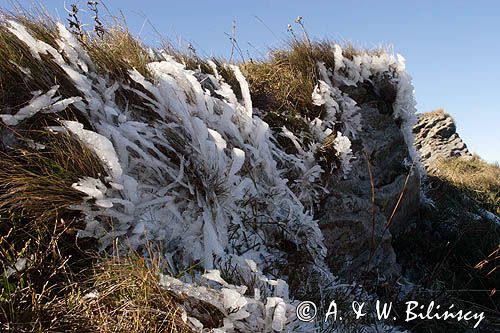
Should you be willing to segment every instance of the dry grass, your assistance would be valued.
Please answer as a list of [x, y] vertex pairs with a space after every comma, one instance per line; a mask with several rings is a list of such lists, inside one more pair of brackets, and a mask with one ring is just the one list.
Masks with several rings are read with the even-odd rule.
[[[117, 261], [100, 258], [94, 254], [95, 241], [76, 238], [76, 230], [84, 227], [78, 213], [69, 209], [70, 205], [81, 204], [84, 194], [72, 188], [72, 184], [86, 176], [103, 179], [107, 171], [97, 157], [79, 141], [65, 134], [56, 134], [41, 130], [44, 126], [58, 124], [57, 119], [76, 119], [90, 127], [83, 114], [71, 108], [53, 115], [38, 114], [20, 124], [15, 130], [1, 125], [0, 134], [16, 138], [13, 148], [0, 145], [0, 246], [1, 272], [15, 268], [11, 275], [0, 277], [0, 330], [27, 332], [55, 332], [68, 331], [91, 332], [191, 332], [181, 320], [178, 310], [167, 293], [159, 287], [157, 272], [148, 269], [144, 261], [136, 260]], [[57, 84], [61, 98], [81, 95], [69, 77], [49, 55], [41, 55], [41, 59], [34, 58], [30, 49], [8, 30], [7, 20], [15, 20], [23, 24], [34, 37], [58, 49], [56, 41], [58, 34], [54, 21], [41, 12], [34, 16], [22, 10], [14, 14], [0, 13], [0, 107], [2, 113], [14, 113], [31, 99], [31, 91], [47, 91]], [[112, 80], [131, 84], [127, 71], [134, 68], [150, 79], [146, 64], [152, 60], [146, 48], [121, 25], [107, 30], [103, 37], [87, 34], [77, 36], [99, 73], [109, 75]], [[143, 102], [128, 91], [120, 89], [117, 93], [117, 103], [124, 99], [130, 104]], [[43, 149], [30, 148], [24, 140], [32, 140], [43, 145]], [[92, 290], [98, 291], [99, 297], [91, 300], [83, 296]], [[25, 267], [18, 266], [26, 259]]]
[[[318, 80], [317, 62], [324, 62], [327, 67], [334, 67], [333, 46], [332, 41], [312, 42], [308, 39], [295, 39], [288, 41], [288, 47], [283, 49], [272, 49], [268, 58], [264, 60], [244, 62], [239, 64], [249, 83], [254, 106], [264, 111], [264, 119], [274, 128], [280, 128], [285, 125], [296, 134], [302, 131], [308, 132], [308, 126], [302, 117], [314, 118], [322, 115], [324, 108], [313, 105], [311, 95]], [[0, 13], [0, 45], [0, 104], [5, 110], [14, 109], [29, 100], [30, 92], [38, 90], [47, 91], [55, 84], [59, 84], [62, 97], [79, 96], [80, 94], [67, 76], [49, 56], [42, 56], [42, 60], [34, 59], [29, 49], [8, 30], [6, 21], [12, 19], [20, 22], [37, 38], [57, 48], [56, 40], [58, 35], [55, 23], [43, 9], [35, 8], [34, 13], [21, 9], [14, 14]], [[143, 43], [131, 35], [125, 25], [116, 19], [113, 26], [107, 27], [102, 35], [91, 32], [74, 33], [101, 74], [109, 75], [112, 79], [130, 84], [135, 88], [142, 90], [129, 80], [128, 71], [134, 68], [149, 79], [153, 79], [146, 65], [154, 59]], [[200, 58], [193, 49], [182, 53], [166, 42], [162, 49], [190, 69], [204, 73], [214, 73], [206, 59]], [[233, 89], [237, 97], [241, 98], [241, 92], [238, 82], [230, 69], [222, 64], [226, 61], [219, 59], [212, 59], [217, 65], [218, 72]], [[369, 51], [358, 51], [351, 45], [345, 45], [343, 49], [343, 55], [350, 59], [361, 52], [380, 53], [381, 49]], [[140, 104], [130, 91], [125, 92], [119, 89], [116, 99], [123, 100], [122, 94], [127, 94], [133, 104]], [[29, 69], [33, 78], [28, 78], [20, 68]]]
[[83, 268], [94, 260], [88, 257], [87, 249], [95, 248], [95, 242], [87, 239], [76, 242], [76, 230], [82, 227], [77, 213], [67, 208], [71, 205], [81, 203], [84, 194], [72, 188], [72, 183], [85, 176], [96, 177], [105, 176], [105, 171], [97, 157], [78, 141], [67, 135], [33, 131], [29, 135], [46, 148], [39, 150], [20, 144], [15, 148], [0, 151], [0, 250], [1, 272], [15, 267], [20, 260], [26, 262], [25, 267], [15, 269], [14, 273], [8, 277], [3, 275], [0, 279], [0, 321], [3, 325], [0, 329], [8, 328], [17, 331], [45, 331], [47, 318], [45, 308], [67, 288]]
[[[280, 128], [285, 125], [295, 133], [306, 130], [307, 126], [300, 116], [310, 118], [320, 117], [325, 109], [312, 104], [312, 96], [313, 90], [319, 79], [317, 63], [322, 62], [328, 68], [334, 68], [335, 63], [333, 51], [334, 42], [327, 40], [319, 42], [302, 39], [294, 39], [289, 41], [287, 47], [282, 49], [271, 49], [268, 59], [260, 61], [252, 61], [240, 64], [243, 73], [249, 82], [252, 97], [253, 105], [265, 112], [265, 119], [273, 128]], [[380, 54], [381, 49], [361, 51], [356, 49], [351, 45], [347, 45], [342, 48], [343, 56], [351, 59], [362, 52], [367, 52], [373, 54]]]
[[[51, 89], [55, 85], [60, 85], [59, 93], [65, 96], [79, 96], [79, 93], [65, 73], [49, 56], [45, 55], [41, 56], [41, 60], [34, 58], [29, 48], [7, 29], [6, 23], [2, 20], [0, 25], [0, 105], [4, 111], [18, 108], [32, 97], [31, 92], [40, 90], [45, 92]], [[27, 26], [32, 31], [33, 35], [42, 40], [50, 41], [54, 42], [54, 31], [50, 28], [43, 24], [38, 24], [30, 21], [24, 17], [20, 17], [18, 20]]]
[[106, 259], [95, 265], [92, 272], [86, 280], [73, 287], [66, 297], [61, 297], [50, 305], [47, 310], [55, 320], [51, 325], [52, 329], [60, 331], [112, 332], [194, 332], [181, 318], [181, 311], [175, 303], [173, 297], [159, 285], [157, 267], [146, 264], [145, 260], [139, 257], [123, 259], [115, 258]]
[[[2, 277], [0, 281], [0, 330], [9, 330], [17, 332], [112, 332], [136, 333], [143, 332], [194, 332], [192, 328], [182, 320], [182, 313], [173, 296], [159, 285], [158, 267], [139, 257], [121, 259], [117, 257], [111, 258], [102, 258], [87, 252], [87, 258], [81, 260], [84, 264], [72, 260], [70, 256], [64, 255], [57, 257], [47, 255], [47, 251], [35, 257], [31, 256], [27, 268], [14, 274], [8, 278]], [[58, 251], [62, 250], [58, 245], [60, 235], [54, 235], [52, 247]], [[0, 241], [2, 257], [6, 252], [3, 237]], [[22, 251], [18, 252], [18, 257], [27, 254]], [[33, 246], [33, 242], [25, 247]]]
[[83, 43], [84, 48], [88, 53], [91, 59], [96, 66], [100, 73], [109, 75], [114, 79], [121, 80], [128, 79], [128, 71], [133, 68], [137, 69], [140, 73], [146, 77], [151, 77], [146, 65], [153, 60], [143, 44], [137, 39], [132, 36], [125, 26], [117, 26], [107, 30], [105, 34], [101, 37], [91, 35], [87, 35], [86, 42]]
[[[489, 164], [476, 157], [470, 160], [462, 158], [450, 159], [438, 161], [436, 171], [430, 174], [427, 180], [429, 185], [428, 196], [434, 203], [434, 207], [422, 207], [420, 211], [421, 223], [419, 227], [408, 230], [406, 234], [393, 242], [396, 252], [405, 264], [407, 271], [419, 285], [442, 294], [446, 301], [455, 304], [462, 304], [473, 309], [484, 311], [488, 322], [484, 331], [498, 331], [500, 298], [497, 292], [500, 277], [498, 251], [500, 242], [500, 226], [481, 214], [481, 210], [485, 208], [498, 213], [498, 204], [500, 169], [497, 165]], [[432, 331], [443, 331], [437, 325]], [[447, 329], [458, 330], [454, 326]]]
[[265, 117], [272, 127], [279, 128], [285, 125], [295, 133], [308, 127], [299, 116], [306, 116], [312, 119], [320, 115], [322, 111], [321, 107], [313, 105], [311, 96], [318, 79], [317, 62], [322, 61], [329, 64], [333, 63], [333, 53], [328, 43], [316, 43], [311, 46], [306, 42], [293, 41], [288, 50], [271, 50], [270, 58], [259, 62], [249, 62], [240, 65], [243, 73], [248, 80], [254, 106], [266, 112]]
[[[31, 12], [19, 9], [13, 14], [0, 11], [0, 76], [0, 107], [3, 113], [14, 111], [30, 100], [32, 91], [39, 91], [46, 92], [56, 85], [60, 86], [58, 93], [64, 98], [81, 95], [63, 69], [54, 61], [50, 55], [40, 55], [41, 59], [34, 58], [30, 49], [12, 33], [8, 29], [8, 20], [14, 20], [25, 26], [31, 35], [59, 50], [56, 40], [59, 36], [55, 21], [51, 18], [41, 9]], [[132, 36], [124, 25], [117, 24], [106, 29], [105, 35], [99, 36], [92, 32], [81, 35], [75, 34], [83, 49], [87, 51], [98, 72], [105, 75], [109, 75], [111, 79], [131, 85], [135, 88], [142, 90], [140, 86], [134, 84], [129, 78], [128, 71], [134, 68], [147, 78], [152, 79], [146, 64], [152, 61], [151, 57], [145, 46], [137, 39]], [[130, 104], [140, 103], [132, 92], [119, 89], [116, 95], [118, 104], [127, 98], [122, 95], [126, 94]], [[57, 115], [65, 119], [79, 117], [79, 112], [70, 106], [67, 110], [62, 111]]]
[[[93, 62], [102, 73], [110, 74], [115, 78], [124, 78], [128, 77], [127, 72], [130, 69], [135, 68], [144, 75], [148, 75], [146, 65], [151, 59], [149, 54], [141, 41], [131, 35], [126, 25], [116, 18], [113, 21], [113, 26], [106, 27], [105, 32], [97, 34], [95, 31], [78, 31], [82, 34], [75, 32], [75, 37], [79, 40], [83, 47], [88, 53]], [[2, 17], [2, 26], [4, 26], [6, 20], [14, 20], [25, 26], [34, 37], [58, 49], [56, 41], [58, 34], [56, 23], [47, 11], [40, 5], [34, 4], [30, 10], [26, 10], [19, 5], [16, 6], [14, 13], [1, 12], [0, 17]]]
[[[313, 105], [312, 94], [319, 80], [318, 63], [324, 63], [326, 68], [334, 68], [335, 64], [334, 53], [334, 42], [327, 40], [319, 42], [311, 41], [307, 38], [301, 39], [294, 38], [288, 42], [287, 47], [282, 49], [271, 49], [268, 58], [260, 61], [252, 61], [239, 64], [242, 71], [249, 83], [253, 106], [263, 111], [262, 116], [272, 129], [279, 133], [284, 126], [302, 139], [305, 147], [309, 144], [312, 136], [309, 125], [309, 121], [317, 117], [321, 119], [326, 111], [325, 106]], [[325, 170], [333, 170], [339, 167], [333, 144], [336, 135], [332, 134], [322, 144], [318, 150], [316, 158]], [[375, 50], [357, 51], [351, 44], [342, 48], [343, 56], [351, 59], [361, 52], [376, 54], [384, 52], [380, 49]], [[278, 141], [286, 152], [295, 152], [294, 146], [285, 138], [279, 136]], [[333, 128], [334, 133], [341, 128]]]
[[44, 132], [31, 133], [38, 143], [44, 145], [44, 149], [39, 150], [22, 146], [8, 151], [0, 152], [0, 213], [5, 217], [11, 218], [15, 216], [24, 219], [29, 219], [37, 225], [49, 225], [66, 211], [69, 206], [80, 203], [84, 194], [72, 188], [71, 185], [86, 176], [95, 178], [104, 177], [106, 172], [99, 159], [85, 146], [79, 141], [65, 134], [55, 134]]
[[[158, 285], [159, 268], [152, 262], [147, 265], [143, 259], [103, 259], [93, 253], [95, 242], [88, 239], [76, 239], [76, 229], [83, 227], [76, 212], [67, 209], [71, 205], [81, 203], [83, 194], [70, 186], [83, 176], [102, 178], [107, 174], [99, 159], [80, 142], [66, 134], [31, 131], [29, 136], [45, 146], [40, 151], [20, 143], [17, 148], [2, 151], [0, 161], [0, 256], [3, 272], [15, 267], [13, 275], [0, 277], [0, 330], [12, 330], [18, 332], [193, 332], [181, 319], [179, 310], [168, 293]], [[18, 269], [15, 264], [27, 258], [26, 266]], [[90, 292], [96, 292], [96, 299], [85, 296]]]
[[[149, 265], [141, 258], [116, 259], [100, 258], [88, 252], [95, 244], [87, 240], [76, 240], [75, 231], [81, 222], [68, 207], [81, 202], [83, 194], [70, 187], [82, 176], [101, 177], [106, 173], [99, 160], [79, 142], [67, 136], [41, 132], [37, 130], [55, 119], [41, 118], [37, 115], [19, 126], [22, 135], [45, 145], [44, 150], [35, 150], [22, 145], [14, 149], [0, 151], [0, 253], [2, 268], [13, 267], [21, 258], [29, 258], [27, 268], [14, 273], [10, 278], [0, 277], [0, 329], [37, 332], [64, 331], [93, 332], [192, 332], [182, 321], [175, 298], [158, 285], [158, 267]], [[322, 116], [324, 109], [312, 104], [311, 94], [318, 81], [317, 62], [324, 62], [327, 67], [334, 67], [332, 42], [311, 42], [307, 39], [290, 41], [288, 48], [272, 50], [268, 59], [239, 64], [249, 83], [254, 106], [262, 110], [264, 119], [276, 130], [285, 125], [296, 134], [303, 133], [307, 141], [308, 125], [304, 119]], [[62, 98], [81, 95], [63, 70], [47, 55], [35, 60], [28, 48], [6, 28], [5, 19], [17, 19], [37, 38], [57, 48], [55, 41], [58, 34], [53, 21], [44, 14], [33, 16], [24, 12], [13, 16], [3, 14], [0, 23], [0, 106], [2, 113], [16, 111], [31, 98], [31, 91], [47, 91], [57, 83]], [[146, 64], [154, 60], [144, 45], [132, 36], [124, 26], [108, 28], [102, 37], [91, 34], [77, 35], [100, 74], [109, 75], [111, 79], [129, 84], [138, 89], [129, 79], [128, 71], [133, 68], [152, 80]], [[471, 161], [455, 160], [442, 162], [441, 177], [463, 189], [499, 213], [500, 168], [477, 159]], [[166, 46], [165, 51], [193, 71], [212, 74], [212, 70], [207, 61], [192, 53], [183, 53]], [[219, 60], [214, 59], [219, 73], [241, 99], [241, 90], [233, 72]], [[142, 104], [142, 98], [120, 88], [117, 93], [117, 103]], [[221, 268], [227, 280], [252, 285], [255, 281], [245, 281], [229, 266]], [[68, 109], [54, 116], [64, 119], [75, 117], [85, 120], [76, 110]], [[332, 157], [333, 135], [325, 141], [320, 153]], [[351, 46], [343, 47], [343, 55], [351, 59], [360, 52]], [[427, 249], [430, 243], [423, 239], [420, 249]], [[466, 256], [458, 253], [456, 262]], [[88, 297], [93, 291], [96, 297]], [[446, 243], [439, 239], [436, 244]], [[32, 76], [24, 74], [27, 69]], [[467, 243], [463, 248], [472, 248]]]
[[[481, 271], [486, 272], [487, 276], [491, 275], [498, 271], [500, 268], [500, 243], [495, 250], [491, 252], [488, 256], [479, 262], [474, 268]], [[492, 291], [492, 297], [498, 291], [494, 288]]]
[[490, 164], [484, 161], [475, 155], [471, 160], [460, 158], [441, 160], [436, 163], [436, 167], [438, 176], [470, 194], [475, 199], [481, 203], [485, 204], [493, 211], [500, 215], [500, 166], [497, 164]]
[[[93, 260], [83, 248], [88, 248], [95, 244], [84, 240], [76, 244], [74, 234], [68, 231], [73, 228], [74, 220], [66, 220], [60, 219], [54, 224], [50, 233], [36, 233], [26, 225], [22, 226], [13, 225], [7, 232], [3, 232], [9, 221], [2, 217], [2, 235], [0, 239], [0, 257], [2, 273], [14, 268], [13, 274], [0, 276], [0, 330], [4, 331], [25, 332], [47, 332], [53, 318], [48, 315], [47, 308], [60, 297], [64, 297], [66, 290], [71, 287], [76, 277], [81, 277], [82, 268], [90, 266]], [[25, 260], [25, 266], [19, 266], [15, 264]]]
[[[422, 117], [434, 117], [438, 115], [441, 116], [447, 116], [452, 117], [452, 116], [442, 108], [439, 108], [435, 110], [430, 112], [425, 112], [427, 113], [422, 114]], [[454, 123], [456, 121], [452, 118], [453, 120]]]

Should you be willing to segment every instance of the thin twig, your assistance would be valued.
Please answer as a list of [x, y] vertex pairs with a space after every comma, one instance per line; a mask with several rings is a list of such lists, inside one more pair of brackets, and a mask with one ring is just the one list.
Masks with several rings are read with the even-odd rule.
[[371, 247], [369, 259], [365, 270], [367, 271], [368, 270], [375, 251], [374, 246], [374, 242], [375, 242], [374, 238], [375, 226], [375, 215], [376, 211], [375, 198], [375, 194], [374, 181], [371, 166], [371, 164], [368, 156], [365, 151], [365, 155], [367, 160], [368, 171], [370, 179], [371, 190], [372, 212], [372, 221], [371, 242]]
[[376, 247], [373, 250], [374, 252], [380, 247], [383, 240], [385, 234], [388, 230], [393, 217], [395, 214], [404, 195], [404, 193], [406, 189], [407, 183], [411, 174], [412, 173], [415, 161], [413, 161], [401, 191], [399, 196], [398, 201], [394, 208], [388, 223], [386, 224], [384, 229], [381, 235]]
[[399, 206], [404, 195], [405, 190], [414, 165], [414, 161], [413, 161], [408, 174], [406, 178], [404, 183], [403, 188], [400, 193], [398, 200], [395, 206], [389, 219], [387, 224], [387, 228], [390, 226], [394, 216]]

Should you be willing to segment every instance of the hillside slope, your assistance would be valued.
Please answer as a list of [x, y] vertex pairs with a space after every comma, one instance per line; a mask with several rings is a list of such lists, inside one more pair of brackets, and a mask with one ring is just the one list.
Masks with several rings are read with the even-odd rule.
[[[452, 300], [446, 291], [455, 288], [437, 274], [431, 282], [444, 281], [444, 289], [424, 281], [418, 269], [436, 265], [443, 256], [427, 257], [428, 244], [438, 244], [445, 236], [434, 237], [438, 221], [450, 206], [435, 187], [422, 192], [421, 180], [432, 186], [414, 145], [415, 105], [413, 88], [402, 57], [381, 50], [359, 51], [335, 43], [293, 39], [287, 49], [272, 51], [267, 59], [237, 64], [185, 54], [172, 49], [149, 49], [120, 28], [94, 34], [71, 31], [61, 23], [4, 14], [0, 26], [0, 187], [1, 249], [3, 270], [0, 321], [5, 329], [32, 331], [65, 331], [78, 328], [90, 331], [160, 331], [266, 332], [355, 331], [431, 331], [440, 324], [407, 324], [401, 315], [395, 320], [299, 321], [295, 310], [301, 299], [323, 304], [335, 299], [343, 302], [385, 300], [401, 303], [424, 292], [443, 293], [446, 301]], [[457, 260], [467, 258], [467, 267], [485, 258], [498, 241], [498, 232], [486, 209], [466, 210], [456, 218], [476, 214], [490, 237], [473, 256], [447, 248]], [[497, 314], [497, 299], [476, 297], [471, 300]], [[485, 279], [477, 275], [483, 289], [493, 289], [495, 273]], [[421, 235], [417, 248], [406, 243], [410, 235]], [[428, 198], [435, 200], [435, 210], [419, 206]], [[483, 332], [495, 326], [494, 320], [483, 321]], [[141, 319], [149, 312], [157, 314], [141, 325]], [[476, 246], [467, 233], [467, 246]], [[446, 229], [456, 223], [446, 220]]]

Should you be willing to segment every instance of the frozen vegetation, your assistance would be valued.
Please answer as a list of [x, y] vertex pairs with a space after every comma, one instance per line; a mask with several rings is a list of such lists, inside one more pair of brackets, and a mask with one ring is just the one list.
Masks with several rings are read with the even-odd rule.
[[[318, 60], [315, 64], [319, 76], [310, 98], [311, 103], [325, 110], [317, 117], [299, 116], [308, 129], [302, 134], [285, 127], [275, 130], [261, 117], [262, 111], [254, 107], [248, 82], [238, 65], [207, 61], [210, 71], [188, 67], [173, 55], [159, 50], [148, 50], [150, 61], [145, 65], [147, 72], [134, 68], [128, 70], [128, 80], [116, 80], [111, 74], [100, 71], [78, 38], [62, 24], [56, 23], [57, 39], [51, 44], [36, 38], [32, 31], [18, 21], [10, 20], [5, 23], [9, 32], [25, 45], [35, 60], [50, 59], [67, 77], [77, 90], [74, 96], [62, 95], [59, 84], [46, 91], [33, 91], [31, 100], [17, 111], [0, 114], [1, 121], [13, 129], [40, 115], [55, 114], [70, 107], [78, 111], [86, 120], [60, 118], [57, 125], [46, 126], [45, 131], [69, 135], [80, 142], [99, 159], [106, 172], [96, 177], [82, 176], [70, 187], [81, 194], [81, 201], [69, 208], [80, 213], [85, 225], [78, 232], [78, 238], [96, 238], [101, 252], [117, 248], [120, 255], [136, 251], [149, 258], [149, 248], [161, 249], [157, 254], [170, 274], [160, 274], [158, 283], [173, 294], [209, 304], [224, 314], [223, 325], [215, 329], [205, 327], [192, 309], [185, 307], [181, 316], [193, 329], [214, 332], [306, 332], [327, 330], [321, 321], [299, 322], [294, 311], [299, 301], [295, 300], [282, 267], [287, 264], [286, 244], [305, 252], [311, 259], [309, 270], [315, 274], [314, 287], [321, 301], [327, 302], [329, 296], [344, 292], [374, 300], [374, 295], [355, 284], [347, 283], [336, 275], [326, 263], [327, 250], [321, 230], [314, 216], [318, 200], [328, 192], [323, 180], [324, 174], [333, 174], [340, 178], [348, 178], [356, 156], [351, 148], [362, 130], [363, 109], [339, 86], [355, 86], [383, 79], [393, 86], [396, 92], [392, 117], [399, 122], [411, 160], [405, 162], [421, 168], [412, 130], [416, 121], [413, 87], [402, 56], [382, 52], [358, 52], [346, 57], [342, 45], [332, 44], [331, 51], [334, 67]], [[360, 324], [359, 329], [365, 332], [380, 330], [398, 332], [397, 328], [380, 323]], [[326, 142], [330, 142], [332, 163], [326, 165], [317, 157]], [[287, 151], [280, 142], [279, 137], [287, 138], [295, 148]], [[335, 322], [330, 329], [341, 333], [351, 329]], [[222, 72], [231, 73], [234, 82], [228, 82]], [[233, 274], [224, 276], [223, 267], [230, 267]], [[43, 151], [44, 146], [34, 141], [31, 146]], [[29, 77], [31, 71], [16, 65]], [[14, 142], [3, 134], [3, 143]], [[197, 267], [191, 274], [184, 274], [191, 267]], [[234, 275], [239, 277], [238, 281], [228, 281]]]
[[[351, 60], [342, 56], [342, 46], [334, 45], [335, 68], [326, 68], [322, 62], [317, 64], [321, 77], [311, 97], [315, 105], [326, 107], [323, 118], [307, 119], [314, 135], [307, 148], [303, 149], [299, 138], [285, 128], [282, 132], [296, 143], [298, 154], [289, 154], [280, 149], [267, 123], [255, 115], [247, 82], [237, 65], [223, 65], [233, 72], [241, 88], [242, 99], [238, 100], [232, 89], [218, 73], [214, 63], [213, 73], [204, 73], [221, 99], [203, 88], [193, 72], [166, 53], [154, 53], [155, 61], [146, 64], [154, 80], [146, 78], [135, 69], [129, 70], [130, 77], [142, 90], [112, 80], [96, 72], [94, 65], [75, 37], [62, 24], [58, 24], [59, 36], [56, 48], [34, 37], [20, 23], [9, 21], [9, 30], [27, 45], [35, 58], [49, 55], [71, 79], [81, 95], [62, 99], [57, 93], [58, 85], [48, 91], [36, 91], [30, 103], [13, 115], [1, 115], [6, 124], [14, 126], [37, 113], [56, 112], [72, 104], [86, 116], [93, 128], [87, 129], [78, 121], [61, 121], [61, 126], [52, 126], [50, 130], [71, 133], [99, 157], [108, 172], [105, 180], [83, 177], [72, 186], [86, 195], [81, 204], [71, 207], [85, 214], [86, 228], [78, 232], [81, 237], [96, 237], [103, 250], [110, 247], [116, 239], [124, 248], [140, 249], [152, 242], [161, 244], [171, 272], [175, 273], [197, 262], [210, 271], [216, 262], [220, 265], [230, 262], [243, 274], [258, 277], [260, 289], [252, 300], [245, 296], [243, 287], [227, 286], [217, 271], [211, 271], [210, 278], [222, 284], [220, 307], [229, 314], [221, 331], [257, 331], [310, 330], [312, 324], [300, 325], [294, 318], [294, 304], [289, 297], [285, 279], [276, 268], [285, 255], [276, 245], [283, 238], [310, 252], [316, 267], [324, 273], [324, 281], [334, 280], [324, 262], [326, 251], [321, 233], [311, 211], [315, 195], [324, 190], [320, 177], [323, 171], [314, 156], [324, 139], [333, 133], [335, 123], [342, 123], [342, 132], [338, 131], [333, 142], [341, 173], [350, 173], [351, 141], [361, 129], [359, 109], [355, 102], [336, 87], [334, 82], [356, 85], [382, 73], [389, 73], [397, 86], [397, 98], [394, 116], [403, 119], [402, 127], [409, 150], [414, 151], [411, 130], [414, 124], [415, 105], [410, 77], [405, 71], [404, 58], [387, 54], [372, 55], [362, 52]], [[147, 111], [117, 106], [114, 95], [118, 88], [140, 96]], [[291, 170], [299, 176], [294, 180], [283, 177]], [[146, 122], [142, 116], [146, 111], [154, 119]], [[171, 287], [170, 282], [163, 277], [162, 283]]]

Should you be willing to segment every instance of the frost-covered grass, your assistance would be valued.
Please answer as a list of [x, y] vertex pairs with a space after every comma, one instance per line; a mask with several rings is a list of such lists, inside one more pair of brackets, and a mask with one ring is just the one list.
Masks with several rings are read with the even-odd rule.
[[[303, 116], [313, 119], [324, 113], [324, 109], [315, 104], [311, 96], [318, 81], [321, 77], [317, 64], [322, 62], [326, 68], [335, 68], [334, 42], [328, 40], [320, 42], [293, 39], [285, 48], [270, 50], [269, 57], [265, 59], [248, 62], [241, 65], [243, 72], [249, 82], [255, 107], [265, 111], [264, 117], [273, 128], [280, 128], [286, 125], [290, 130], [308, 131], [308, 124], [304, 122]], [[366, 52], [356, 51], [349, 45], [341, 50], [344, 56], [351, 59], [355, 56], [364, 53], [376, 55], [381, 53], [381, 50], [365, 51]]]
[[[19, 145], [14, 149], [0, 152], [0, 255], [3, 273], [0, 279], [0, 319], [2, 330], [29, 331], [42, 331], [49, 326], [52, 317], [47, 314], [48, 309], [58, 297], [63, 297], [83, 268], [91, 267], [94, 258], [84, 250], [94, 248], [96, 244], [89, 239], [76, 241], [75, 237], [77, 230], [83, 227], [78, 217], [79, 213], [70, 209], [71, 205], [80, 203], [84, 195], [70, 186], [84, 174], [91, 177], [97, 177], [105, 172], [101, 162], [90, 150], [79, 141], [66, 135], [34, 131], [28, 137], [16, 132]], [[4, 132], [2, 136], [6, 145], [10, 136]]]
[[63, 217], [67, 213], [70, 206], [80, 203], [83, 196], [81, 192], [72, 188], [72, 184], [78, 181], [82, 176], [99, 178], [105, 172], [101, 162], [82, 142], [64, 134], [55, 134], [47, 132], [31, 133], [29, 138], [24, 139], [25, 147], [21, 147], [5, 152], [0, 152], [0, 212], [4, 218], [14, 219], [18, 218], [27, 219], [29, 223], [40, 227], [49, 228], [57, 218]]
[[[26, 16], [2, 15], [0, 26], [0, 95], [2, 155], [0, 177], [0, 214], [10, 228], [3, 229], [4, 279], [5, 323], [25, 320], [15, 314], [25, 314], [42, 329], [40, 311], [74, 302], [68, 315], [95, 323], [103, 331], [110, 325], [123, 325], [125, 331], [137, 331], [139, 308], [158, 314], [152, 325], [165, 321], [175, 325], [177, 318], [164, 296], [153, 281], [158, 275], [142, 268], [138, 272], [132, 266], [97, 266], [93, 287], [108, 297], [88, 297], [102, 312], [95, 314], [79, 303], [84, 300], [71, 289], [66, 300], [44, 295], [47, 286], [59, 291], [74, 280], [83, 278], [69, 252], [60, 251], [59, 240], [78, 245], [83, 240], [96, 240], [100, 253], [128, 254], [137, 252], [150, 262], [147, 244], [153, 244], [168, 273], [179, 278], [163, 277], [165, 289], [172, 285], [195, 290], [206, 269], [219, 285], [211, 287], [221, 300], [216, 304], [224, 315], [223, 326], [225, 331], [310, 331], [311, 324], [298, 323], [294, 317], [294, 300], [286, 282], [287, 256], [301, 255], [307, 272], [316, 273], [313, 289], [335, 288], [336, 279], [325, 263], [326, 248], [314, 215], [317, 203], [327, 192], [322, 176], [344, 177], [349, 174], [354, 156], [351, 144], [362, 129], [360, 107], [342, 88], [386, 79], [393, 89], [392, 116], [400, 124], [412, 156], [416, 160], [411, 133], [415, 113], [412, 85], [404, 66], [404, 58], [383, 52], [357, 52], [330, 42], [293, 41], [289, 49], [273, 51], [267, 61], [236, 64], [184, 54], [169, 47], [151, 50], [130, 35], [125, 28], [110, 29], [102, 36], [70, 32], [62, 23]], [[38, 301], [24, 301], [25, 282], [48, 273], [35, 264], [53, 259], [53, 283], [32, 282]], [[195, 323], [195, 310], [181, 318]], [[35, 275], [17, 274], [28, 266]], [[35, 226], [41, 224], [51, 233], [41, 233]], [[94, 260], [83, 261], [83, 266], [94, 267]], [[226, 281], [219, 278], [214, 268], [221, 270]], [[15, 290], [22, 300], [8, 296]], [[45, 255], [32, 257], [33, 249]], [[25, 231], [30, 237], [17, 237]]]

